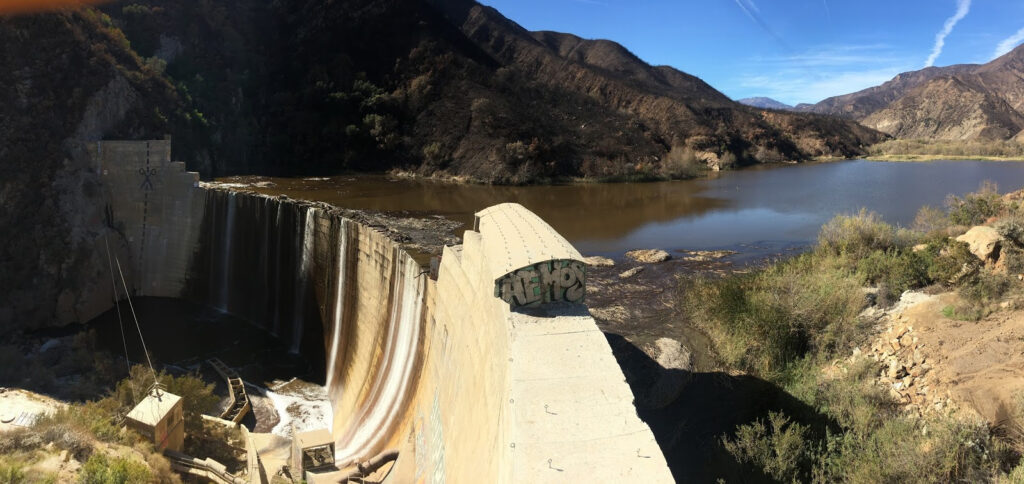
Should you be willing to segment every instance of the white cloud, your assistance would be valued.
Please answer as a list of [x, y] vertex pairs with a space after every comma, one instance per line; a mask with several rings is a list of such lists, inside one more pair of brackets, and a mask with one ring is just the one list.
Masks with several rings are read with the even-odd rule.
[[1009, 52], [1024, 40], [1024, 28], [1022, 28], [1011, 36], [1001, 41], [997, 46], [992, 56], [992, 60]]
[[748, 74], [739, 76], [736, 80], [736, 87], [727, 90], [738, 97], [767, 96], [789, 104], [814, 103], [829, 97], [854, 92], [886, 82], [901, 72], [912, 69], [916, 63], [913, 58], [897, 55], [891, 46], [883, 44], [860, 44], [856, 45], [832, 45], [816, 47], [816, 49], [785, 56], [753, 58], [749, 62], [750, 70]]
[[748, 76], [740, 80], [741, 87], [788, 104], [795, 105], [801, 103], [814, 103], [832, 96], [851, 93], [886, 82], [902, 71], [890, 67], [863, 71], [834, 72], [820, 75], [791, 77], [783, 75]]
[[954, 15], [946, 20], [941, 30], [936, 34], [935, 41], [931, 53], [925, 62], [924, 67], [928, 67], [933, 66], [943, 49], [946, 37], [950, 34], [956, 24], [968, 14], [972, 0], [957, 0], [957, 9]]

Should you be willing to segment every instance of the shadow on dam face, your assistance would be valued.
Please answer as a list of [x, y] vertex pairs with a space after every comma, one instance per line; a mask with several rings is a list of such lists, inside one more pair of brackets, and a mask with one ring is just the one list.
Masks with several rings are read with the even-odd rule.
[[[693, 372], [676, 369], [665, 369], [643, 351], [618, 334], [604, 333], [636, 398], [638, 415], [649, 425], [663, 452], [676, 482], [714, 482], [720, 478], [728, 482], [776, 482], [755, 466], [738, 462], [722, 445], [722, 437], [733, 437], [737, 426], [768, 418], [769, 412], [782, 412], [794, 422], [807, 426], [810, 438], [824, 438], [827, 430], [835, 433], [840, 430], [838, 423], [797, 399], [775, 384], [749, 375], [734, 376], [721, 372]], [[659, 408], [643, 402], [658, 380], [666, 376], [686, 382], [674, 399]]]

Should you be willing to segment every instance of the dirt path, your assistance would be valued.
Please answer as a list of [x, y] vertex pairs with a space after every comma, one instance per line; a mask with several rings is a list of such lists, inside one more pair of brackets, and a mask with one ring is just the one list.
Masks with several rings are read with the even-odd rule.
[[999, 424], [1012, 415], [1015, 407], [1015, 395], [1024, 391], [1024, 310], [1003, 309], [977, 322], [952, 320], [943, 316], [942, 309], [956, 300], [955, 294], [947, 293], [913, 306], [902, 312], [900, 323], [914, 327], [914, 333], [924, 345], [921, 350], [932, 366], [931, 380], [934, 390], [948, 394], [963, 409], [971, 409], [993, 424]]

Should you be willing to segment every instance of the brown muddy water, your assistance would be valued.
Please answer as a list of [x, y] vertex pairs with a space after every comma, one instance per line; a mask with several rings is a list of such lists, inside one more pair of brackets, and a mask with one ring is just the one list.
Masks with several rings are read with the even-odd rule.
[[496, 186], [459, 184], [371, 175], [304, 178], [232, 177], [217, 180], [247, 186], [262, 193], [330, 203], [341, 207], [407, 215], [441, 215], [466, 224], [458, 233], [471, 224], [473, 212], [501, 202], [519, 202], [542, 217], [586, 255], [604, 255], [618, 259], [627, 249], [660, 248], [670, 251], [728, 249], [756, 258], [812, 244], [822, 224], [837, 214], [854, 212], [863, 207], [876, 212], [889, 222], [909, 226], [921, 205], [941, 206], [948, 194], [961, 195], [977, 189], [983, 180], [995, 181], [1004, 192], [1024, 187], [1024, 164], [980, 161], [939, 161], [920, 163], [854, 161], [758, 167], [715, 174], [709, 179], [648, 183], [589, 183], [548, 186]]

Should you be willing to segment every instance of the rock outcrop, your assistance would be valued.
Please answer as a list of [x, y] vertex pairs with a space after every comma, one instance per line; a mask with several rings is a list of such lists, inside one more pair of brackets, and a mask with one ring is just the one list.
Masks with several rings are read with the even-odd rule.
[[646, 249], [642, 250], [633, 250], [625, 253], [626, 257], [640, 263], [660, 263], [671, 259], [671, 255], [666, 251], [658, 249]]
[[976, 226], [967, 231], [966, 233], [956, 238], [957, 241], [968, 243], [971, 252], [982, 261], [987, 263], [996, 262], [999, 258], [1002, 237], [994, 228], [986, 226]]

